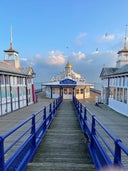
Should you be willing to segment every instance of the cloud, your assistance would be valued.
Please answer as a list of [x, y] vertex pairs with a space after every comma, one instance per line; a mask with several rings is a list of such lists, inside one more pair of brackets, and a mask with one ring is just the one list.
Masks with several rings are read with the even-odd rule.
[[[95, 79], [95, 81], [100, 84], [100, 80], [99, 76], [103, 66], [105, 65], [107, 67], [115, 67], [115, 62], [117, 59], [117, 52], [113, 51], [100, 51], [100, 53], [95, 54], [97, 55], [90, 53], [86, 54], [80, 51], [77, 52], [72, 52], [72, 54], [70, 56], [70, 62], [74, 71], [80, 74], [86, 78], [88, 82], [93, 83]], [[64, 70], [66, 63], [68, 59], [66, 57], [63, 53], [64, 52], [58, 51], [52, 50], [51, 52], [50, 50], [47, 56], [39, 55], [41, 54], [37, 54], [29, 61], [32, 61], [33, 65], [33, 68], [36, 74], [35, 82], [43, 82], [50, 81], [51, 78], [55, 75], [59, 74]], [[22, 63], [24, 62], [23, 60]]]
[[86, 57], [85, 53], [83, 53], [79, 51], [80, 52], [75, 53], [77, 52], [72, 52], [72, 56], [76, 58], [77, 60], [81, 60], [85, 58]]
[[109, 67], [115, 66], [115, 62], [117, 58], [117, 54], [116, 52], [111, 50], [112, 51], [105, 51], [98, 53], [94, 54], [96, 53], [93, 53], [86, 56], [88, 56], [87, 61], [88, 64], [94, 65], [98, 67], [103, 66], [104, 64]]
[[92, 54], [95, 55], [99, 54], [99, 51], [97, 47], [96, 49], [93, 53], [92, 51]]
[[45, 62], [50, 65], [61, 65], [65, 63], [65, 58], [66, 58], [62, 52], [58, 51], [57, 51], [51, 50], [53, 51], [50, 51], [48, 56], [49, 57], [45, 58]]
[[20, 58], [20, 61], [27, 61], [28, 59], [24, 57]]
[[38, 60], [42, 58], [43, 57], [39, 54], [37, 54], [33, 57], [36, 57], [34, 58]]
[[89, 59], [88, 58], [87, 63], [91, 63], [95, 60], [92, 59]]
[[98, 38], [98, 42], [103, 43], [101, 42], [106, 42], [115, 40], [115, 36], [116, 37], [114, 34], [110, 34], [106, 33], [105, 34]]
[[88, 34], [84, 32], [82, 33], [81, 33], [77, 36], [75, 40], [75, 44], [78, 46], [82, 46], [83, 44], [83, 40], [87, 35]]

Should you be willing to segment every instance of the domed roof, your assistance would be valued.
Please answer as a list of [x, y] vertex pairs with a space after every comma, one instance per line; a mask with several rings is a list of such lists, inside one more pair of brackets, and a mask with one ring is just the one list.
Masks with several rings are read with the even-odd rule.
[[66, 68], [72, 68], [72, 66], [69, 61], [68, 61], [66, 65]]

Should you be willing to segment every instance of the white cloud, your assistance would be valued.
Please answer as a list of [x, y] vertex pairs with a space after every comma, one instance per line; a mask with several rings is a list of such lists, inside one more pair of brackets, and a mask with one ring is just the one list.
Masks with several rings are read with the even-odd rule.
[[48, 58], [45, 59], [45, 62], [50, 65], [61, 65], [65, 63], [65, 57], [63, 53], [59, 51], [55, 51], [53, 50], [49, 52], [49, 54]]
[[28, 59], [24, 57], [20, 58], [21, 61], [27, 61]]
[[95, 60], [92, 59], [90, 59], [86, 61], [88, 62], [86, 63], [91, 63]]
[[39, 54], [36, 54], [35, 57], [37, 60], [42, 58], [43, 57]]
[[99, 52], [98, 48], [93, 52], [91, 53], [94, 55], [95, 55], [99, 54]]
[[116, 36], [113, 34], [104, 33], [106, 34], [102, 35], [99, 39], [98, 37], [98, 42], [102, 42], [100, 43], [108, 41], [113, 41], [114, 40]]
[[76, 59], [80, 60], [85, 58], [86, 57], [85, 53], [83, 53], [79, 51], [80, 52], [75, 53], [77, 52], [72, 52], [72, 54]]
[[[84, 76], [89, 82], [93, 82], [95, 80], [100, 80], [99, 77], [101, 71], [104, 64], [105, 64], [106, 67], [115, 67], [115, 62], [117, 59], [117, 52], [113, 51], [101, 51], [95, 55], [91, 53], [90, 54], [86, 54], [80, 51], [76, 52], [73, 52], [71, 56], [71, 60], [70, 61], [74, 71]], [[45, 57], [42, 55], [35, 55], [32, 61], [34, 63], [33, 68], [36, 73], [36, 80], [44, 82], [47, 81], [49, 81], [52, 76], [55, 75], [59, 74], [60, 72], [64, 70], [65, 65], [67, 61], [67, 57], [60, 51], [56, 51], [54, 50], [49, 52], [47, 57]]]
[[75, 44], [79, 46], [83, 45], [83, 40], [87, 35], [88, 34], [84, 32], [82, 33], [81, 33], [77, 36], [75, 40]]

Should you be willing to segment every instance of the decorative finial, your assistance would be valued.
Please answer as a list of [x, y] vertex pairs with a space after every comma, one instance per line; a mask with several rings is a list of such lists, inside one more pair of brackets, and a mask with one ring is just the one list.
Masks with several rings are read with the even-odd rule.
[[30, 68], [32, 68], [32, 62], [30, 62]]
[[12, 26], [11, 24], [10, 31], [10, 49], [12, 49]]
[[126, 47], [127, 41], [127, 29], [128, 25], [126, 24], [125, 32], [124, 45], [124, 49], [127, 49], [127, 45]]

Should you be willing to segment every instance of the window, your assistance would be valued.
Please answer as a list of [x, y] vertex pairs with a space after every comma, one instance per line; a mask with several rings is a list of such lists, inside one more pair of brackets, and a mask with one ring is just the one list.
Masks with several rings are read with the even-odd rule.
[[23, 78], [21, 76], [20, 80], [20, 84], [23, 84]]
[[10, 82], [9, 76], [5, 76], [5, 83], [7, 84], [11, 83]]
[[80, 89], [80, 93], [83, 94], [84, 93], [84, 89]]
[[69, 88], [69, 94], [72, 94], [72, 90], [73, 89]]
[[64, 94], [67, 94], [67, 90], [68, 89], [64, 88]]
[[29, 83], [31, 83], [31, 78], [28, 78], [27, 81]]
[[0, 75], [0, 84], [4, 84], [4, 75]]
[[55, 94], [59, 94], [59, 89], [57, 88], [52, 88], [52, 93]]
[[116, 94], [116, 90], [113, 86], [112, 88], [111, 86], [110, 91], [109, 97], [115, 99]]
[[123, 86], [125, 86], [125, 77], [123, 77]]
[[76, 94], [79, 94], [79, 89], [76, 89]]
[[128, 86], [128, 76], [126, 76], [126, 86]]
[[86, 88], [86, 93], [89, 93], [90, 89], [88, 88]]
[[17, 84], [20, 84], [20, 77], [17, 77]]
[[119, 86], [121, 86], [121, 77], [119, 77]]
[[127, 88], [125, 88], [124, 91], [124, 103], [127, 103]]
[[10, 97], [10, 87], [8, 85], [6, 90], [7, 92], [7, 97]]
[[121, 88], [117, 88], [117, 100], [121, 102], [123, 101], [123, 89]]
[[116, 87], [118, 84], [118, 77], [116, 77]]
[[1, 94], [2, 98], [5, 98], [5, 87], [2, 87], [1, 90]]
[[17, 84], [16, 83], [16, 77], [13, 77], [13, 85]]
[[15, 98], [17, 97], [17, 90], [14, 86], [12, 89], [12, 97]]

